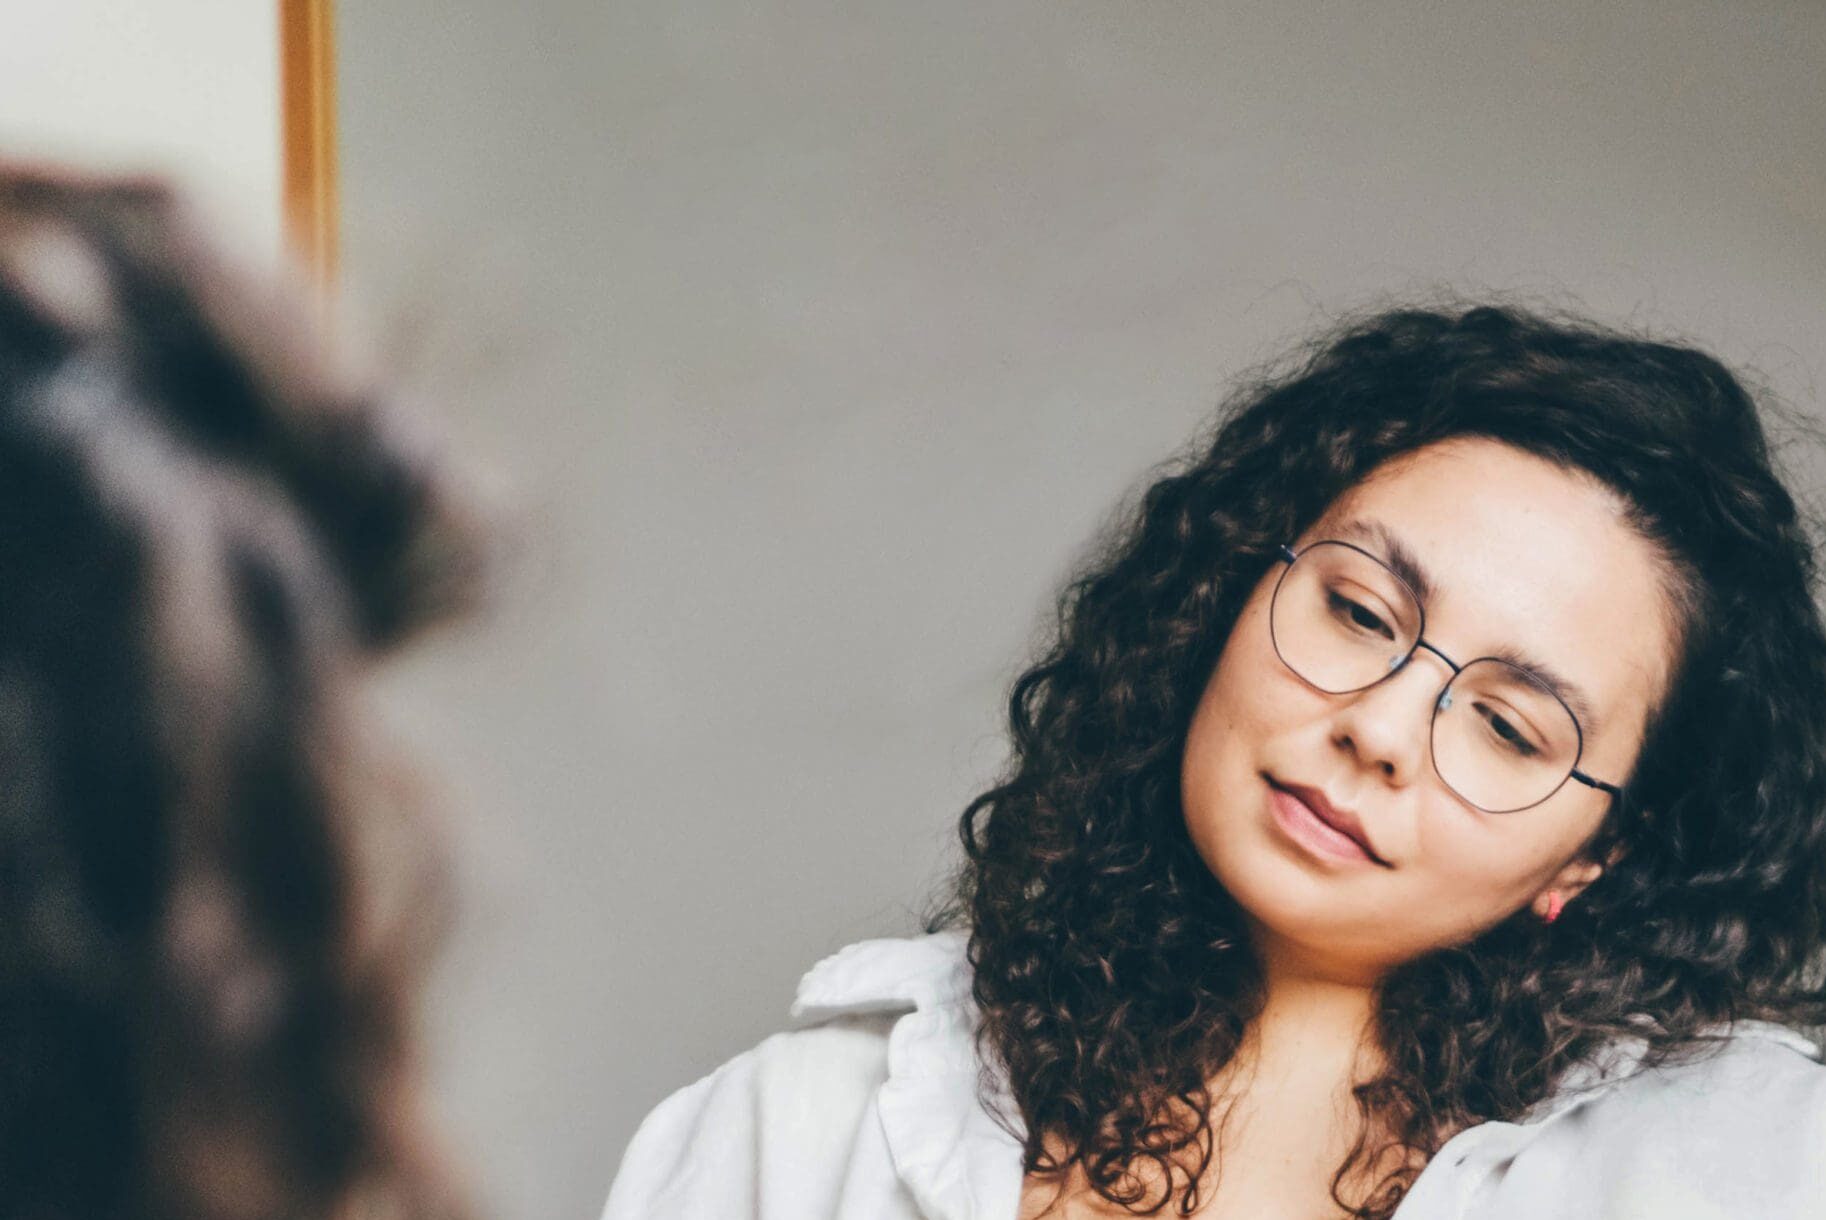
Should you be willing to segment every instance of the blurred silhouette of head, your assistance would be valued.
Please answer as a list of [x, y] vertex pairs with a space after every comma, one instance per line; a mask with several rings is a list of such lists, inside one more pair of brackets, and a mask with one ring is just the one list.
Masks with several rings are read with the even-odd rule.
[[411, 1001], [433, 929], [438, 868], [412, 827], [414, 779], [362, 714], [358, 683], [369, 665], [469, 604], [478, 581], [479, 534], [448, 471], [376, 396], [342, 373], [316, 345], [303, 301], [234, 273], [192, 238], [176, 200], [159, 184], [0, 167], [0, 1184], [0, 1212], [15, 1217], [331, 1217], [359, 1203], [381, 1216], [452, 1215], [418, 1128], [412, 1083]]

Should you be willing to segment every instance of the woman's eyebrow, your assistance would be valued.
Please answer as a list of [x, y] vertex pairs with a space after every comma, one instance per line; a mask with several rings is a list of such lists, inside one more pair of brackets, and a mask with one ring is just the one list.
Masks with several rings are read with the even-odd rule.
[[1376, 544], [1382, 552], [1381, 559], [1399, 577], [1408, 584], [1424, 606], [1432, 600], [1435, 586], [1427, 570], [1400, 537], [1379, 520], [1352, 518], [1337, 528], [1340, 535]]
[[[1382, 552], [1380, 557], [1392, 571], [1412, 588], [1424, 607], [1431, 601], [1436, 587], [1429, 572], [1400, 537], [1379, 520], [1352, 518], [1336, 528], [1339, 535], [1375, 544]], [[1503, 646], [1483, 655], [1496, 658], [1526, 672], [1562, 701], [1573, 714], [1585, 738], [1597, 737], [1599, 731], [1599, 721], [1589, 698], [1581, 688], [1549, 664], [1514, 646]]]
[[1581, 737], [1587, 739], [1597, 737], [1600, 731], [1599, 722], [1591, 703], [1581, 688], [1547, 664], [1533, 658], [1518, 649], [1506, 647], [1489, 654], [1527, 672], [1561, 700], [1572, 713], [1579, 726]]

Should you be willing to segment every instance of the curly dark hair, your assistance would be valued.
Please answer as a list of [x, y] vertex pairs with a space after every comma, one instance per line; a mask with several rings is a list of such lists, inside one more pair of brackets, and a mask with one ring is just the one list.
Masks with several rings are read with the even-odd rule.
[[[1241, 911], [1193, 850], [1180, 805], [1181, 757], [1194, 709], [1244, 603], [1277, 554], [1337, 498], [1387, 459], [1454, 436], [1488, 437], [1595, 477], [1622, 497], [1634, 528], [1670, 561], [1681, 636], [1669, 692], [1651, 718], [1634, 772], [1587, 850], [1597, 859], [1620, 856], [1550, 930], [1525, 908], [1467, 943], [1432, 951], [1381, 980], [1375, 1026], [1387, 1067], [1355, 1088], [1361, 1134], [1331, 1183], [1334, 1201], [1363, 1220], [1388, 1218], [1428, 1159], [1457, 1129], [1522, 1116], [1576, 1065], [1616, 1038], [1644, 1038], [1643, 1068], [1703, 1055], [1705, 1025], [1754, 1018], [1807, 1027], [1826, 1021], [1821, 969], [1826, 933], [1826, 639], [1813, 597], [1815, 559], [1807, 527], [1775, 471], [1755, 398], [1723, 364], [1693, 348], [1509, 307], [1391, 310], [1346, 323], [1238, 393], [1200, 447], [1169, 468], [1061, 596], [1053, 642], [1014, 685], [1008, 711], [1013, 756], [1003, 780], [969, 804], [960, 826], [966, 858], [950, 905], [931, 926], [967, 923], [985, 1059], [1005, 1072], [1024, 1130], [1026, 1170], [1061, 1179], [1077, 1165], [1098, 1194], [1139, 1214], [1194, 1210], [1221, 1145], [1207, 1082], [1234, 1056], [1263, 998]], [[1346, 1201], [1346, 1180], [1373, 1184]]]
[[266, 1220], [340, 1217], [359, 1198], [392, 1217], [461, 1215], [418, 1123], [410, 1003], [436, 923], [441, 868], [411, 826], [420, 782], [377, 737], [354, 696], [367, 665], [474, 600], [485, 536], [460, 480], [316, 345], [306, 304], [234, 271], [196, 239], [182, 204], [161, 184], [0, 166], [0, 928], [0, 1215], [33, 1220]]

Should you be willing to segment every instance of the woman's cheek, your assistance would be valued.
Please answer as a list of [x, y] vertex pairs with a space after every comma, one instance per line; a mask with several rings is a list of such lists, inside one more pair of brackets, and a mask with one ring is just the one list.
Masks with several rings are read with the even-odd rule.
[[1421, 817], [1418, 842], [1421, 848], [1417, 860], [1443, 909], [1456, 912], [1464, 934], [1471, 934], [1499, 923], [1530, 899], [1553, 871], [1552, 862], [1543, 852], [1541, 844], [1526, 836], [1503, 832], [1510, 829], [1479, 824], [1476, 815], [1461, 808], [1427, 807]]

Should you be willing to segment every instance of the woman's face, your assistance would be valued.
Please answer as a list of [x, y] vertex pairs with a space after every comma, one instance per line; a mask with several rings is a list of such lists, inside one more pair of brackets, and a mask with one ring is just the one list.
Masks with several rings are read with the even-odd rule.
[[[1259, 941], [1335, 978], [1364, 982], [1431, 949], [1467, 940], [1527, 904], [1544, 914], [1551, 891], [1570, 901], [1602, 871], [1582, 850], [1607, 813], [1609, 795], [1569, 779], [1543, 803], [1512, 813], [1488, 813], [1457, 796], [1435, 770], [1429, 735], [1435, 704], [1452, 670], [1426, 647], [1377, 684], [1346, 694], [1326, 694], [1296, 675], [1277, 653], [1270, 631], [1270, 602], [1285, 564], [1275, 564], [1251, 593], [1195, 712], [1183, 761], [1182, 796], [1190, 836], [1205, 863], [1246, 912]], [[1297, 552], [1322, 539], [1347, 540], [1387, 562], [1398, 548], [1425, 573], [1425, 642], [1459, 663], [1512, 651], [1550, 669], [1586, 706], [1580, 772], [1619, 785], [1634, 763], [1647, 719], [1668, 679], [1675, 634], [1657, 553], [1624, 520], [1618, 498], [1593, 480], [1497, 441], [1461, 437], [1392, 460], [1344, 495], [1293, 546]], [[1374, 859], [1319, 826], [1290, 787], [1317, 794], [1358, 822]]]

